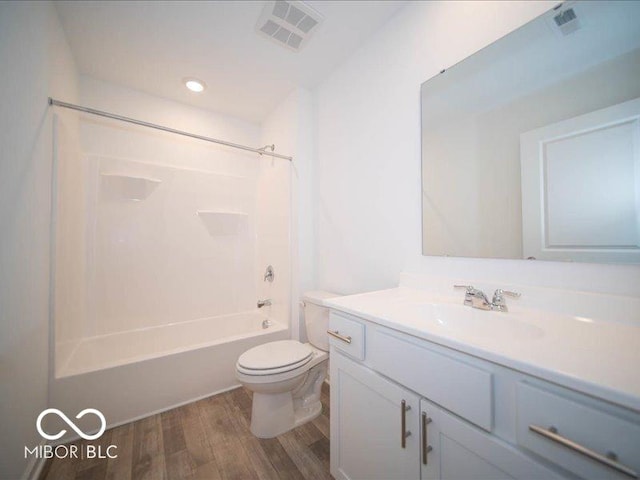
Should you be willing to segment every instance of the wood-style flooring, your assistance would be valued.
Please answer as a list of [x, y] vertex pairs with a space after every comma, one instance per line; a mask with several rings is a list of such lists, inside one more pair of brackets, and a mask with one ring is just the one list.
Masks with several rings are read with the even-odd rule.
[[322, 394], [323, 413], [313, 421], [272, 439], [257, 439], [249, 430], [251, 411], [251, 392], [241, 388], [220, 394], [153, 416], [108, 430], [97, 440], [88, 443], [95, 445], [117, 445], [118, 459], [50, 459], [41, 476], [41, 480], [93, 480], [228, 479], [232, 480], [253, 479], [332, 479], [329, 470], [329, 387], [324, 383]]

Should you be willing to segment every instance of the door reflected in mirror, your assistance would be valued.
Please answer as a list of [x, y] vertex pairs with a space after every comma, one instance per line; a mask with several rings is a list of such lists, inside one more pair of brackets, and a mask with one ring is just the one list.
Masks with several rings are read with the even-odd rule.
[[566, 2], [421, 85], [422, 119], [422, 181], [423, 255], [429, 255], [617, 263], [640, 263], [640, 2]]

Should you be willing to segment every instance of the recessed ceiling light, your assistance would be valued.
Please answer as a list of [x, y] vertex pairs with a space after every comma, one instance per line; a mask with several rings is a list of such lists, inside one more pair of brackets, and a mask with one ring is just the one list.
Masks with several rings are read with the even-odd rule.
[[201, 92], [206, 88], [206, 84], [202, 81], [194, 78], [184, 78], [183, 81], [186, 87], [190, 90], [197, 93]]

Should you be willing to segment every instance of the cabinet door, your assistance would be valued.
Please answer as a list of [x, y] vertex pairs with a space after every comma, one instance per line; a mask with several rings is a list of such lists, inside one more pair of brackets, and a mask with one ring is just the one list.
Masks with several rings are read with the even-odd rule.
[[[420, 405], [417, 395], [385, 379], [371, 370], [331, 349], [331, 473], [337, 480], [410, 479], [415, 480], [420, 476], [419, 447], [420, 434], [418, 420]], [[402, 432], [403, 416], [406, 428]], [[402, 437], [404, 432], [405, 437], [403, 446]], [[402, 407], [404, 401], [404, 413]]]
[[[448, 480], [472, 478], [478, 480], [561, 478], [557, 473], [546, 468], [512, 446], [456, 417], [425, 399], [420, 399], [421, 448], [421, 478], [425, 480], [442, 479]], [[426, 453], [425, 448], [431, 447]]]

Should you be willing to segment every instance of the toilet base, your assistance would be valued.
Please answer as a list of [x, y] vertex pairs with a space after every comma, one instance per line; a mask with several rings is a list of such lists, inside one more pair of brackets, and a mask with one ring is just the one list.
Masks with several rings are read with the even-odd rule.
[[294, 428], [310, 421], [316, 418], [321, 414], [322, 410], [322, 405], [319, 400], [317, 403], [304, 407], [299, 408], [295, 413], [295, 419]]
[[252, 402], [251, 431], [257, 438], [271, 438], [285, 432], [290, 429], [295, 422], [295, 417], [292, 399], [291, 392], [286, 392], [278, 394], [263, 394], [254, 392]]
[[297, 379], [292, 379], [292, 382], [298, 380], [299, 384], [291, 390], [280, 393], [270, 393], [271, 389], [266, 389], [262, 392], [254, 390], [252, 404], [252, 412], [250, 430], [257, 438], [273, 438], [294, 428], [312, 420], [320, 415], [322, 411], [322, 405], [320, 399], [321, 387], [326, 375], [328, 361], [324, 360]]
[[322, 410], [322, 405], [320, 401], [304, 407], [301, 407], [294, 411], [292, 396], [290, 392], [286, 392], [281, 394], [264, 394], [254, 393], [252, 405], [252, 412], [250, 429], [253, 435], [259, 438], [273, 438], [314, 419], [320, 415]]

